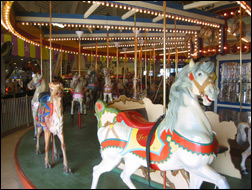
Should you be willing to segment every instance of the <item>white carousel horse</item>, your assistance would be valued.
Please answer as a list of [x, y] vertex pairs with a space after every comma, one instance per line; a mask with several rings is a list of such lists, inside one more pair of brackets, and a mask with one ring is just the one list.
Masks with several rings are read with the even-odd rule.
[[[218, 97], [218, 90], [213, 81], [211, 72], [214, 70], [214, 63], [210, 62], [206, 62], [202, 64], [195, 63], [191, 60], [190, 64], [184, 67], [182, 71], [177, 76], [176, 81], [172, 86], [170, 93], [170, 100], [167, 113], [164, 119], [158, 126], [152, 139], [150, 149], [150, 167], [157, 170], [163, 171], [184, 169], [190, 173], [190, 188], [199, 188], [204, 180], [214, 184], [220, 188], [229, 188], [229, 185], [225, 178], [219, 174], [209, 166], [216, 157], [218, 150], [218, 143], [212, 130], [211, 125], [206, 116], [198, 101], [198, 96], [202, 97], [204, 105], [210, 106], [212, 101]], [[153, 122], [149, 123], [137, 112], [131, 111], [119, 112], [116, 116], [113, 122], [107, 122], [103, 125], [100, 121], [105, 112], [103, 101], [97, 101], [95, 106], [98, 123], [98, 139], [101, 145], [101, 155], [102, 159], [101, 163], [93, 168], [93, 176], [91, 188], [96, 188], [100, 175], [111, 170], [118, 165], [122, 158], [124, 158], [125, 166], [123, 171], [120, 176], [125, 184], [130, 188], [136, 188], [129, 177], [141, 166], [148, 167], [146, 160], [148, 155], [146, 155], [147, 144], [146, 140], [151, 129], [155, 123]]]
[[[245, 165], [245, 162], [248, 156], [251, 155], [251, 126], [247, 123], [243, 122], [239, 122], [237, 127], [238, 129], [237, 136], [236, 140], [239, 145], [241, 145], [245, 143], [248, 139], [249, 145], [249, 147], [243, 152], [242, 153], [242, 160], [240, 164], [242, 172], [242, 174], [248, 174], [248, 172]], [[247, 135], [245, 131], [246, 127], [248, 129], [248, 133]]]
[[80, 106], [80, 108], [79, 110], [81, 114], [83, 114], [83, 110], [85, 115], [87, 114], [86, 111], [86, 105], [85, 92], [85, 88], [86, 84], [85, 80], [76, 73], [73, 77], [72, 82], [71, 80], [70, 86], [73, 90], [74, 89], [72, 102], [71, 103], [71, 117], [73, 118], [74, 107], [74, 103], [77, 102], [79, 102]]
[[108, 96], [108, 102], [112, 101], [113, 99], [112, 95], [113, 85], [111, 83], [110, 73], [109, 68], [104, 68], [103, 70], [105, 82], [104, 86], [103, 99], [106, 102]]
[[[50, 93], [45, 93], [41, 96], [40, 97], [40, 104], [37, 110], [37, 122], [38, 128], [36, 148], [36, 154], [40, 154], [39, 138], [41, 133], [42, 133], [42, 129], [44, 130], [45, 148], [45, 168], [51, 168], [48, 155], [51, 134], [54, 135], [52, 136], [57, 135], [61, 143], [61, 147], [63, 155], [63, 158], [64, 172], [69, 173], [71, 173], [71, 169], [68, 167], [68, 163], [66, 153], [66, 148], [64, 139], [63, 122], [63, 104], [62, 100], [63, 92], [64, 92], [62, 83], [57, 82], [51, 83], [49, 83]], [[53, 145], [54, 149], [55, 157], [60, 157], [57, 153], [55, 143], [55, 139]]]
[[39, 95], [39, 94], [43, 92], [48, 91], [48, 87], [44, 78], [39, 74], [37, 73], [32, 75], [32, 79], [27, 85], [27, 87], [31, 90], [36, 89], [34, 93], [33, 98], [31, 102], [32, 108], [32, 112], [34, 124], [34, 137], [32, 138], [36, 139], [37, 133], [37, 127], [36, 114], [39, 103], [38, 101]]

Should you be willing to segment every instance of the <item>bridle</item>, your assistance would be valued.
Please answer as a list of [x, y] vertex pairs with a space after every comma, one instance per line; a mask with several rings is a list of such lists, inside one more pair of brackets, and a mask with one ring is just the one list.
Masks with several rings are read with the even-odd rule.
[[31, 84], [31, 86], [35, 88], [36, 88], [36, 87], [39, 83], [41, 85], [42, 80], [40, 79], [38, 82], [34, 83], [32, 79]]
[[213, 81], [213, 77], [208, 76], [205, 81], [204, 81], [202, 85], [199, 84], [198, 81], [196, 81], [193, 75], [193, 73], [190, 73], [189, 75], [189, 79], [193, 82], [199, 91], [200, 95], [203, 97], [205, 93], [205, 88], [210, 84], [214, 85], [213, 86], [215, 85]]

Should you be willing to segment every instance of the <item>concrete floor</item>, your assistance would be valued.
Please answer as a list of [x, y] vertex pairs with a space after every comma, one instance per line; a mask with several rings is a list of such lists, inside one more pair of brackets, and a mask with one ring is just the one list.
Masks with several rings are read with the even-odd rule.
[[17, 175], [16, 169], [15, 166], [14, 153], [16, 145], [19, 140], [26, 132], [32, 128], [33, 127], [29, 127], [29, 128], [22, 129], [17, 131], [2, 138], [1, 139], [1, 189], [24, 189]]

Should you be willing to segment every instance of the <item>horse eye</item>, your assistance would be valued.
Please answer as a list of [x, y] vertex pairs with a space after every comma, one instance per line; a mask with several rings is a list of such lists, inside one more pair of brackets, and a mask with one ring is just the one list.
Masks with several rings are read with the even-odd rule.
[[200, 72], [196, 75], [201, 76], [204, 74], [201, 72]]

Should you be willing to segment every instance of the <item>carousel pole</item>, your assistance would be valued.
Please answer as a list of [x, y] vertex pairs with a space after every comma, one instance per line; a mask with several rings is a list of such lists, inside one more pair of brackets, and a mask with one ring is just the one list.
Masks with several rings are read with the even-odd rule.
[[151, 85], [151, 78], [150, 74], [151, 66], [151, 59], [152, 55], [151, 54], [152, 52], [150, 50], [150, 58], [148, 71], [149, 83], [150, 87]]
[[52, 82], [52, 61], [51, 57], [52, 57], [51, 53], [52, 45], [52, 19], [51, 21], [52, 14], [51, 10], [52, 6], [51, 5], [51, 1], [49, 1], [50, 16], [49, 22], [51, 23], [49, 23], [50, 29], [50, 49], [49, 47], [50, 51], [49, 56], [50, 61], [49, 59], [50, 67], [50, 82]]
[[107, 26], [107, 68], [109, 68], [109, 29]]
[[175, 30], [175, 53], [176, 51], [175, 58], [175, 73], [177, 76], [178, 70], [178, 55], [177, 42], [176, 33], [177, 35], [176, 24], [176, 17], [174, 18]]
[[240, 99], [240, 119], [241, 121], [242, 106], [242, 94], [243, 96], [242, 89], [242, 21], [241, 17], [242, 13], [242, 8], [240, 3], [240, 10], [239, 8], [240, 12], [240, 23], [239, 21], [240, 29], [240, 95], [239, 93]]
[[124, 53], [124, 70], [123, 83], [125, 81], [126, 73], [126, 61], [127, 55], [128, 54]]
[[98, 48], [97, 39], [96, 42], [96, 56], [95, 69], [96, 73], [97, 72], [97, 68], [98, 56], [97, 58], [98, 54], [97, 56], [98, 52]]
[[118, 57], [118, 47], [119, 43], [118, 42], [114, 42], [116, 47], [116, 58], [117, 68], [116, 81], [118, 81], [118, 69], [119, 63], [118, 60], [119, 62]]
[[90, 50], [91, 52], [90, 56], [91, 66], [93, 66], [92, 57], [93, 53], [92, 55], [92, 49]]
[[155, 47], [153, 47], [153, 81], [155, 81]]
[[145, 89], [147, 93], [147, 60], [146, 47], [147, 40], [146, 35], [146, 29], [145, 32]]
[[139, 58], [140, 64], [140, 85], [141, 87], [140, 88], [142, 92], [142, 49], [143, 41], [141, 41], [140, 50]]
[[79, 68], [79, 77], [80, 75], [81, 61], [81, 36], [83, 33], [83, 31], [76, 31], [76, 33], [79, 38], [79, 56], [78, 54], [79, 60], [78, 59], [79, 63], [78, 61]]
[[43, 42], [42, 38], [43, 34], [42, 33], [42, 25], [40, 25], [40, 56], [41, 70], [41, 76], [43, 76], [43, 60], [42, 62], [43, 58], [42, 55], [44, 54], [42, 53], [43, 51], [43, 47], [42, 40]]
[[135, 48], [135, 53], [134, 68], [134, 79], [133, 84], [134, 92], [133, 97], [136, 98], [136, 84], [137, 80], [136, 82], [137, 78], [137, 38], [136, 23], [136, 12], [134, 15], [134, 32]]
[[[51, 1], [49, 1], [50, 17], [49, 21], [50, 31], [50, 47], [49, 51], [50, 49], [49, 57], [50, 61], [49, 59], [50, 67], [50, 82], [52, 82], [52, 61], [51, 57], [52, 57], [51, 53], [52, 45], [52, 23], [51, 19], [52, 15], [51, 8], [52, 8], [51, 3]], [[53, 165], [55, 164], [54, 155], [54, 149], [55, 147], [53, 146], [54, 142], [54, 135], [52, 135], [52, 155]], [[53, 102], [49, 103], [52, 104], [52, 103]]]
[[62, 63], [63, 57], [62, 46], [62, 42], [61, 45], [61, 53], [60, 66], [60, 75], [62, 78], [62, 68], [63, 64]]
[[[166, 111], [166, 1], [163, 1], [163, 16], [164, 14], [163, 21], [163, 40], [164, 38], [163, 47], [163, 52], [164, 50], [163, 57], [163, 72], [164, 70], [163, 77], [163, 112], [165, 115]], [[163, 189], [166, 189], [166, 171], [164, 171], [163, 174]]]

